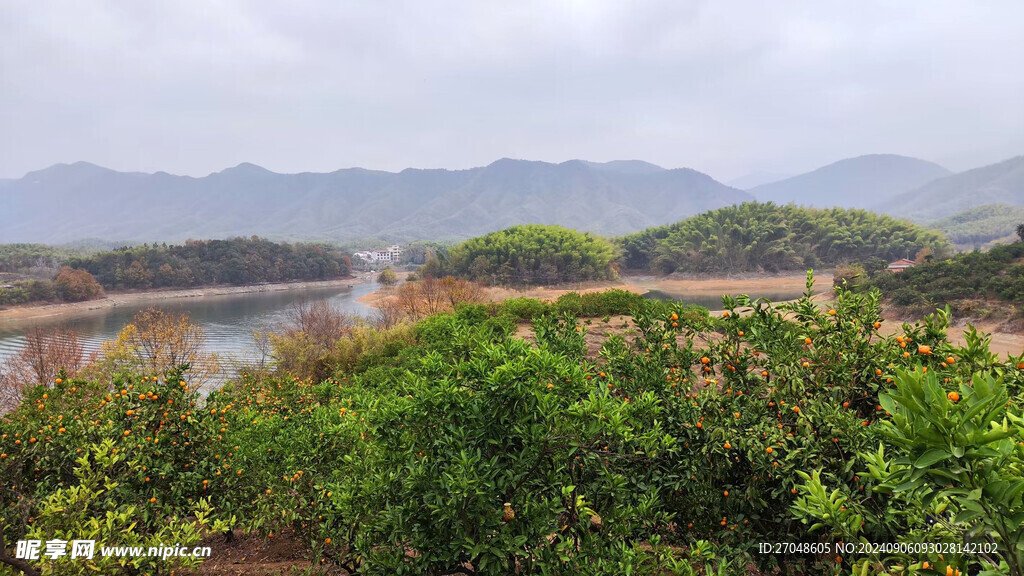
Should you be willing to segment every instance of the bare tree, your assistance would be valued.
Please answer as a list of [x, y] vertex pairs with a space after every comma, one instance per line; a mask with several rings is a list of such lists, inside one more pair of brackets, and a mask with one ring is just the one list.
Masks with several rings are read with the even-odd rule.
[[446, 309], [446, 302], [441, 280], [434, 277], [427, 277], [417, 283], [419, 292], [420, 299], [424, 307], [424, 313], [427, 315], [433, 315]]
[[440, 281], [442, 292], [449, 305], [453, 308], [462, 303], [473, 303], [482, 301], [484, 298], [484, 291], [482, 285], [463, 279], [449, 276], [444, 278]]
[[88, 371], [96, 378], [106, 378], [121, 369], [141, 371], [147, 374], [160, 374], [187, 364], [191, 381], [201, 385], [220, 374], [221, 366], [216, 355], [205, 351], [206, 338], [204, 330], [184, 314], [176, 315], [156, 309], [149, 309], [137, 313], [129, 324], [123, 327], [116, 340], [103, 343], [102, 358], [89, 366]]
[[389, 328], [394, 326], [400, 322], [405, 315], [401, 303], [397, 297], [391, 297], [382, 299], [376, 303], [376, 310], [373, 315], [372, 320], [373, 324], [379, 328]]
[[311, 342], [324, 350], [330, 349], [336, 341], [348, 334], [352, 325], [352, 318], [344, 312], [332, 306], [322, 299], [311, 304], [307, 302], [302, 302], [291, 309], [285, 331], [290, 336], [302, 334]]
[[397, 307], [410, 317], [415, 318], [434, 314], [455, 308], [459, 304], [469, 302], [479, 302], [484, 300], [484, 291], [481, 285], [462, 279], [458, 279], [450, 276], [439, 279], [432, 277], [426, 277], [414, 283], [406, 283], [398, 287], [396, 294]]
[[412, 318], [417, 318], [421, 315], [422, 306], [420, 301], [419, 290], [418, 286], [422, 280], [414, 283], [405, 283], [398, 287], [397, 291], [396, 300], [401, 310], [408, 316]]
[[14, 408], [20, 400], [22, 389], [26, 386], [41, 383], [51, 383], [62, 371], [69, 376], [73, 376], [87, 364], [88, 360], [75, 332], [62, 327], [52, 328], [35, 327], [25, 336], [25, 346], [14, 356], [5, 361], [0, 367], [0, 411], [6, 411]]
[[266, 370], [268, 362], [273, 356], [273, 348], [272, 341], [269, 334], [264, 331], [259, 331], [253, 330], [251, 333], [255, 347], [260, 356], [253, 367], [256, 370], [261, 372]]

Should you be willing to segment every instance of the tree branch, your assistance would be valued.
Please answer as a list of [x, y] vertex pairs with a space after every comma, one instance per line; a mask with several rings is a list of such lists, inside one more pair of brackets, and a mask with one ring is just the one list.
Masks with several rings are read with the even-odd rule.
[[37, 569], [33, 568], [27, 561], [20, 559], [10, 557], [7, 552], [3, 533], [0, 529], [0, 564], [5, 564], [10, 566], [16, 570], [20, 570], [25, 576], [41, 576], [41, 572]]

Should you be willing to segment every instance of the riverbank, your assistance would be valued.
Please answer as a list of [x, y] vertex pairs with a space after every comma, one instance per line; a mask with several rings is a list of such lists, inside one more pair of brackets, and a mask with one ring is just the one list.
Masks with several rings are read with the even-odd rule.
[[[513, 298], [533, 298], [546, 301], [552, 301], [569, 292], [584, 293], [618, 289], [640, 294], [655, 292], [684, 299], [691, 298], [718, 299], [724, 294], [732, 295], [747, 294], [755, 297], [760, 296], [784, 294], [795, 297], [805, 290], [806, 274], [802, 272], [784, 275], [751, 275], [744, 277], [702, 277], [664, 278], [653, 276], [626, 276], [614, 281], [598, 281], [518, 288], [495, 286], [484, 288], [486, 300], [498, 302]], [[393, 294], [389, 289], [381, 289], [359, 298], [359, 302], [369, 306], [375, 306], [381, 300]], [[831, 273], [822, 273], [816, 287], [817, 294], [831, 290]]]
[[371, 273], [360, 272], [351, 277], [333, 280], [305, 282], [289, 282], [244, 286], [217, 286], [187, 289], [110, 293], [103, 298], [81, 302], [33, 305], [21, 306], [0, 310], [0, 321], [9, 320], [26, 320], [50, 318], [65, 315], [79, 314], [84, 312], [170, 300], [256, 293], [275, 292], [329, 288], [346, 288], [372, 281], [375, 276]]

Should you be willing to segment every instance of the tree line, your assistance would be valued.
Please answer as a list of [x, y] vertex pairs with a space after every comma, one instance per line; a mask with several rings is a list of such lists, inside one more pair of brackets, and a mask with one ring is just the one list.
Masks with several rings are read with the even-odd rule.
[[749, 202], [704, 213], [673, 224], [652, 228], [618, 239], [624, 268], [660, 274], [683, 273], [707, 273], [796, 270], [878, 258], [891, 260], [902, 257], [911, 257], [923, 248], [930, 248], [936, 259], [947, 257], [952, 251], [951, 245], [941, 234], [886, 216], [863, 210], [838, 208], [818, 209], [770, 203]]
[[321, 244], [277, 243], [256, 237], [225, 240], [189, 240], [183, 245], [144, 245], [79, 255], [52, 247], [30, 244], [0, 246], [0, 267], [5, 271], [24, 274], [15, 279], [0, 283], [0, 305], [16, 305], [34, 302], [57, 301], [74, 302], [98, 298], [105, 290], [168, 288], [185, 288], [225, 284], [242, 285], [271, 282], [328, 280], [348, 276], [351, 271], [351, 259], [341, 249]]
[[301, 243], [277, 243], [257, 237], [224, 240], [189, 240], [183, 245], [146, 245], [96, 253], [89, 256], [72, 258], [67, 261], [70, 267], [87, 271], [106, 289], [140, 289], [174, 287], [182, 288], [222, 284], [241, 285], [268, 282], [325, 280], [347, 276], [351, 269], [350, 257], [337, 249], [326, 245]]

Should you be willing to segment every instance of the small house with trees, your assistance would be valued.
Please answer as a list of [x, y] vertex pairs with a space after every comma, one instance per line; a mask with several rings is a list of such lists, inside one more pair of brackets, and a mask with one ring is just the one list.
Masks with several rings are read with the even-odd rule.
[[904, 258], [902, 258], [895, 261], [891, 262], [886, 266], [886, 270], [892, 273], [899, 273], [903, 271], [908, 268], [915, 266], [917, 262]]

